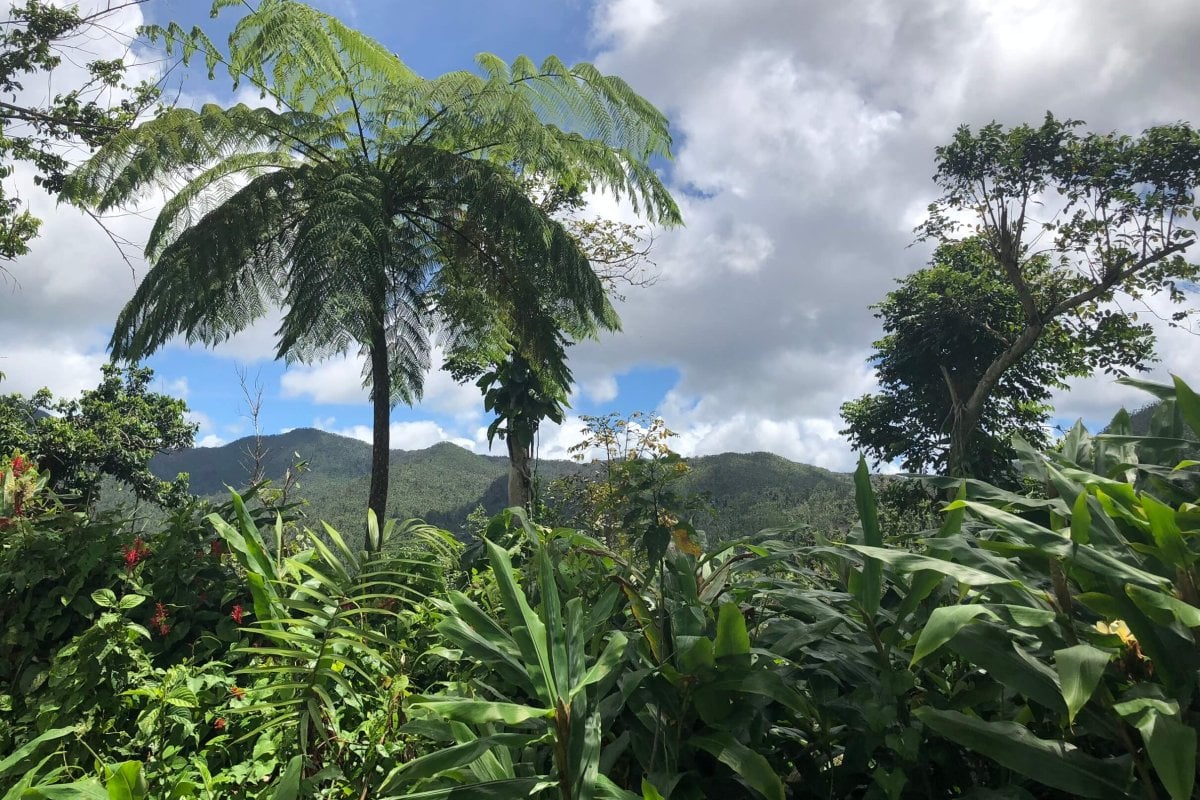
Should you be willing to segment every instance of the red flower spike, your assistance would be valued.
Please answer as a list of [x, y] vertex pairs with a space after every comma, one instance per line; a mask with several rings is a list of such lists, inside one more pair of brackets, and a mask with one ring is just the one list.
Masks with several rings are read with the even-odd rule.
[[226, 720], [222, 717], [218, 717], [214, 722], [213, 726], [215, 730], [220, 731], [224, 731], [226, 727]]
[[234, 605], [231, 611], [230, 616], [236, 624], [241, 625], [242, 623], [244, 613], [243, 608], [239, 605]]

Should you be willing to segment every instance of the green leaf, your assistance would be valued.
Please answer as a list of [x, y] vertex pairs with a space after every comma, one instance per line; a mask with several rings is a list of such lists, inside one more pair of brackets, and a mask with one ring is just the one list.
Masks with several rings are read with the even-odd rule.
[[114, 767], [107, 767], [106, 771], [108, 775], [106, 783], [107, 797], [111, 800], [143, 800], [147, 795], [147, 786], [141, 763], [136, 761], [126, 761]]
[[727, 731], [715, 731], [707, 734], [691, 737], [688, 743], [708, 752], [739, 775], [756, 792], [769, 800], [784, 800], [785, 794], [783, 784], [764, 756], [751, 750], [739, 742]]
[[1163, 623], [1165, 614], [1173, 615], [1180, 623], [1189, 628], [1200, 627], [1200, 609], [1171, 595], [1132, 584], [1126, 584], [1125, 590], [1130, 599], [1148, 616]]
[[411, 703], [412, 708], [423, 708], [447, 719], [473, 724], [482, 724], [502, 722], [512, 725], [534, 719], [543, 719], [553, 716], [553, 709], [536, 708], [517, 704], [467, 699], [459, 700], [424, 700]]
[[1072, 541], [1082, 544], [1087, 544], [1090, 540], [1091, 515], [1088, 506], [1088, 496], [1086, 492], [1080, 492], [1075, 500], [1071, 517], [1070, 532]]
[[570, 695], [571, 700], [582, 690], [588, 686], [599, 682], [609, 675], [625, 655], [628, 639], [623, 632], [617, 631], [610, 638], [601, 654], [577, 685], [571, 688]]
[[750, 652], [750, 641], [744, 618], [740, 609], [736, 603], [725, 603], [720, 606], [718, 617], [716, 637], [714, 645], [714, 656], [719, 659], [730, 656], [748, 656]]
[[951, 710], [941, 710], [926, 706], [915, 710], [914, 715], [929, 728], [958, 745], [968, 748], [1033, 781], [1084, 798], [1106, 798], [1125, 795], [1131, 781], [1127, 766], [1119, 761], [1097, 759], [1062, 741], [1039, 739], [1022, 725], [1008, 721], [989, 722]]
[[0, 777], [7, 775], [17, 766], [26, 759], [33, 755], [44, 744], [77, 733], [75, 728], [64, 727], [46, 731], [23, 745], [19, 747], [0, 761]]
[[642, 795], [642, 800], [667, 800], [659, 791], [647, 778], [643, 777], [641, 785]]
[[382, 797], [378, 800], [513, 800], [517, 798], [533, 797], [544, 790], [557, 785], [555, 781], [541, 777], [516, 778], [465, 785], [415, 793]]
[[905, 551], [849, 544], [845, 546], [882, 561], [904, 573], [910, 573], [922, 570], [931, 570], [953, 578], [969, 586], [977, 586], [1001, 584], [1018, 584], [1014, 580], [944, 560]]
[[112, 608], [117, 606], [117, 599], [115, 593], [110, 589], [105, 588], [94, 591], [91, 595], [92, 601], [98, 606], [102, 608]]
[[[860, 454], [859, 462], [854, 474], [855, 494], [855, 501], [863, 533], [863, 543], [869, 547], [882, 547], [883, 542], [878, 520], [877, 506], [865, 458]], [[857, 586], [856, 596], [868, 617], [873, 617], [878, 609], [882, 591], [882, 574], [880, 561], [868, 556], [864, 564], [861, 579]]]
[[303, 760], [302, 756], [297, 755], [288, 761], [287, 766], [275, 785], [271, 800], [298, 800], [300, 796]]
[[94, 778], [89, 778], [68, 784], [56, 784], [32, 787], [23, 793], [21, 800], [110, 800], [111, 796], [108, 790]]
[[936, 608], [931, 614], [919, 637], [909, 666], [914, 666], [926, 657], [936, 651], [966, 625], [981, 615], [986, 615], [999, 621], [998, 616], [986, 606], [978, 605], [956, 605]]
[[1055, 665], [1059, 676], [1063, 697], [1066, 702], [1069, 722], [1073, 724], [1076, 715], [1092, 696], [1101, 679], [1112, 654], [1086, 644], [1080, 644], [1075, 646], [1055, 651]]
[[126, 594], [119, 600], [119, 608], [123, 610], [129, 610], [142, 604], [146, 599], [145, 595], [133, 594]]
[[448, 747], [419, 757], [399, 765], [388, 775], [379, 791], [386, 794], [403, 785], [408, 785], [416, 781], [434, 776], [446, 771], [471, 764], [497, 745], [518, 748], [525, 747], [542, 737], [523, 734], [496, 734], [475, 739]]
[[1172, 375], [1175, 391], [1175, 397], [1176, 405], [1188, 425], [1196, 435], [1200, 436], [1200, 397], [1178, 376]]
[[1152, 766], [1173, 800], [1189, 800], [1192, 796], [1196, 775], [1197, 735], [1196, 730], [1172, 717], [1163, 715], [1152, 709], [1142, 717], [1137, 726], [1145, 743]]

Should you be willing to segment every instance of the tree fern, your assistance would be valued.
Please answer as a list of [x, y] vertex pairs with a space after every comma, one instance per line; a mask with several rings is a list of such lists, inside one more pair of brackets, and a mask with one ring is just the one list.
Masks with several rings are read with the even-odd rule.
[[563, 186], [609, 191], [628, 201], [651, 221], [676, 225], [679, 211], [648, 160], [671, 155], [667, 119], [619, 79], [604, 75], [587, 63], [569, 67], [553, 56], [538, 66], [524, 56], [509, 64], [489, 54], [479, 57], [478, 70], [422, 79], [382, 45], [324, 13], [293, 0], [265, 0], [236, 24], [225, 55], [200, 31], [186, 32], [175, 24], [150, 33], [189, 59], [202, 52], [211, 72], [224, 63], [234, 81], [254, 84], [275, 108], [239, 106], [171, 110], [113, 139], [71, 178], [66, 197], [101, 211], [120, 208], [165, 188], [169, 195], [145, 248], [152, 269], [118, 319], [110, 345], [116, 358], [139, 359], [177, 336], [212, 346], [241, 331], [278, 305], [285, 312], [277, 336], [277, 358], [310, 361], [357, 348], [365, 356], [364, 385], [370, 387], [376, 415], [370, 508], [382, 516], [386, 501], [389, 406], [419, 399], [430, 358], [430, 328], [439, 321], [468, 335], [477, 318], [466, 309], [491, 308], [503, 318], [504, 338], [518, 340], [534, 360], [561, 362], [564, 325], [573, 337], [616, 326], [616, 315], [578, 242], [527, 195], [521, 177], [532, 173]]

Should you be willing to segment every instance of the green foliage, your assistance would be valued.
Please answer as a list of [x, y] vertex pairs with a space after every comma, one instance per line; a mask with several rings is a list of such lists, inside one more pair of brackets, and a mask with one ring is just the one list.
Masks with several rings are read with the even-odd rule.
[[[905, 471], [947, 473], [956, 416], [992, 364], [1016, 341], [1027, 324], [1019, 297], [986, 241], [977, 237], [939, 245], [930, 266], [909, 275], [874, 308], [886, 335], [874, 343], [873, 363], [882, 389], [841, 406], [849, 441], [881, 462], [899, 461]], [[1101, 363], [1137, 366], [1153, 352], [1149, 325], [1133, 325], [1127, 316], [1116, 316], [1087, 335], [1065, 318], [1048, 319], [1032, 347], [1002, 374], [984, 402], [964, 469], [972, 476], [995, 483], [1012, 484], [1012, 463], [1016, 456], [1009, 442], [1016, 433], [1036, 447], [1046, 447], [1050, 395], [1068, 378], [1088, 374]], [[1059, 288], [1049, 260], [1043, 256], [1026, 260], [1023, 277], [1039, 305], [1046, 305]]]
[[429, 328], [435, 320], [457, 340], [483, 338], [520, 342], [523, 356], [540, 365], [561, 362], [561, 331], [614, 327], [615, 315], [587, 257], [565, 227], [528, 196], [520, 175], [536, 174], [569, 189], [588, 187], [626, 198], [652, 221], [678, 223], [678, 209], [647, 160], [670, 155], [666, 119], [622, 81], [583, 63], [569, 68], [553, 56], [538, 66], [523, 56], [509, 65], [486, 53], [478, 58], [479, 73], [457, 72], [423, 80], [380, 44], [324, 13], [291, 0], [265, 0], [236, 24], [225, 57], [198, 31], [189, 35], [174, 25], [151, 34], [183, 49], [184, 60], [203, 50], [210, 69], [225, 62], [233, 79], [253, 84], [280, 109], [206, 106], [200, 110], [174, 109], [112, 139], [73, 177], [66, 196], [102, 212], [133, 201], [158, 186], [174, 192], [159, 215], [145, 251], [153, 266], [120, 316], [110, 345], [116, 358], [140, 358], [177, 335], [212, 345], [243, 329], [276, 305], [284, 310], [277, 340], [277, 357], [305, 361], [357, 348], [366, 358], [364, 377], [375, 404], [375, 450], [370, 508], [382, 516], [387, 496], [387, 410], [393, 402], [419, 399], [430, 352]]
[[[878, 457], [906, 456], [918, 466], [944, 459], [950, 475], [995, 476], [1006, 431], [1028, 429], [1043, 411], [1044, 389], [1037, 374], [1053, 385], [1066, 376], [1141, 368], [1153, 356], [1151, 332], [1112, 302], [1159, 292], [1178, 304], [1186, 299], [1183, 288], [1200, 277], [1200, 267], [1183, 256], [1196, 240], [1188, 223], [1198, 212], [1194, 190], [1200, 183], [1200, 134], [1184, 123], [1149, 128], [1139, 137], [1077, 132], [1081, 122], [1060, 121], [1048, 113], [1042, 125], [960, 127], [950, 143], [937, 149], [935, 180], [942, 194], [918, 230], [922, 238], [979, 250], [969, 261], [990, 275], [980, 284], [968, 278], [953, 290], [987, 326], [968, 324], [975, 337], [930, 360], [918, 350], [881, 351], [881, 366], [890, 369], [913, 357], [917, 363], [884, 377], [885, 393], [850, 404], [845, 410], [852, 434]], [[916, 294], [894, 310], [893, 325], [920, 340], [921, 326], [902, 324], [904, 314], [915, 313], [935, 331], [944, 327], [945, 307], [934, 295], [932, 308], [920, 287], [942, 273], [934, 269], [905, 283]], [[1171, 315], [1176, 323], [1192, 312], [1183, 310]], [[933, 390], [941, 376], [947, 395]], [[948, 447], [936, 433], [948, 432]], [[910, 399], [904, 381], [914, 384]], [[1002, 305], [991, 309], [987, 297]]]
[[[133, 86], [125, 84], [127, 66], [123, 60], [93, 59], [85, 64], [89, 77], [79, 86], [63, 87], [61, 79], [52, 77], [66, 54], [77, 52], [80, 38], [108, 36], [110, 10], [105, 8], [84, 15], [77, 7], [64, 7], [42, 0], [27, 0], [11, 3], [0, 38], [0, 90], [11, 100], [0, 105], [0, 181], [13, 174], [15, 162], [25, 162], [35, 169], [35, 183], [57, 194], [71, 165], [63, 155], [65, 143], [77, 143], [93, 149], [129, 126], [161, 96], [158, 87], [146, 81]], [[24, 209], [20, 197], [11, 196], [0, 186], [0, 260], [12, 260], [28, 252], [29, 244], [39, 231], [41, 221]], [[55, 85], [54, 94], [41, 102], [17, 101], [14, 95], [32, 81]], [[115, 88], [128, 96], [115, 105], [104, 101]]]
[[150, 460], [157, 454], [192, 446], [196, 427], [185, 420], [186, 403], [166, 395], [148, 391], [154, 374], [151, 369], [132, 366], [122, 369], [110, 364], [102, 367], [102, 379], [97, 389], [84, 391], [79, 399], [55, 400], [45, 388], [29, 399], [17, 394], [0, 396], [0, 453], [18, 449], [32, 456], [50, 474], [50, 486], [65, 503], [81, 507], [94, 506], [99, 498], [102, 479], [110, 478], [131, 489], [137, 499], [167, 505], [179, 504], [187, 495], [186, 475], [171, 481], [161, 480], [149, 469]]

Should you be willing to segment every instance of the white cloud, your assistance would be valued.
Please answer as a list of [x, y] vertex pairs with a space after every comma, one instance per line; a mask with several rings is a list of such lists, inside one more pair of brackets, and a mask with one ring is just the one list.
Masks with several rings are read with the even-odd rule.
[[[469, 450], [476, 449], [476, 442], [469, 438], [454, 435], [433, 421], [423, 420], [393, 423], [389, 426], [390, 450], [420, 450], [442, 442], [450, 442]], [[329, 429], [329, 432], [371, 443], [373, 434], [371, 426], [361, 424], [338, 429]]]

